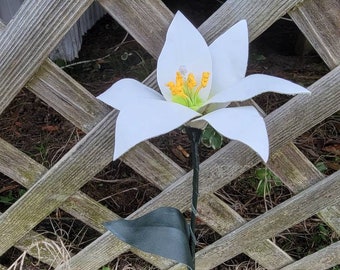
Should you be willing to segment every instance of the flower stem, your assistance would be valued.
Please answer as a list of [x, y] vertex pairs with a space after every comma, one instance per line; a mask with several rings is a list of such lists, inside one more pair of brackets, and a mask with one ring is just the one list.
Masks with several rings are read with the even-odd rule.
[[191, 214], [190, 225], [191, 235], [190, 244], [191, 252], [193, 259], [193, 264], [195, 268], [195, 252], [196, 240], [195, 235], [196, 221], [196, 217], [198, 213], [197, 208], [197, 204], [199, 192], [199, 144], [201, 137], [202, 133], [201, 129], [192, 128], [187, 126], [186, 130], [189, 138], [191, 142], [191, 159], [193, 172], [192, 191], [192, 197]]

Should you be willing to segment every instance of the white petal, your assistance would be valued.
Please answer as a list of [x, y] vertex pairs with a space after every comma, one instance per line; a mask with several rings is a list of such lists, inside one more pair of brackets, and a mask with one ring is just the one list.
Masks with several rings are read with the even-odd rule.
[[225, 108], [213, 112], [194, 120], [194, 121], [203, 119], [207, 121], [211, 126], [224, 136], [234, 140], [237, 140], [247, 145], [257, 152], [260, 157], [266, 162], [268, 160], [269, 152], [269, 148], [268, 137], [264, 120], [254, 107], [250, 106], [243, 107]]
[[145, 100], [142, 102], [136, 103], [132, 106], [121, 110], [116, 121], [115, 142], [114, 154], [113, 158], [116, 159], [126, 152], [135, 145], [143, 141], [160, 135], [168, 132], [180, 126], [195, 117], [200, 116], [200, 114], [184, 106], [174, 103], [158, 100]]
[[272, 76], [260, 74], [255, 74], [246, 77], [235, 84], [227, 91], [223, 91], [218, 93], [209, 100], [208, 103], [230, 102], [235, 101], [243, 101], [265, 92], [273, 92], [290, 95], [302, 93], [310, 93], [307, 89], [299, 85], [284, 79]]
[[163, 96], [154, 90], [139, 82], [133, 79], [122, 79], [117, 82], [104, 92], [97, 97], [100, 100], [115, 108], [120, 110], [126, 107], [130, 107], [132, 104], [140, 102], [145, 99], [158, 100], [164, 100]]
[[[175, 81], [176, 72], [180, 69], [186, 70], [189, 73], [193, 73], [198, 81], [199, 85], [202, 73], [203, 72], [211, 72], [212, 68], [211, 58], [209, 49], [204, 39], [198, 31], [186, 18], [182, 13], [177, 12], [168, 30], [164, 46], [158, 59], [157, 68], [157, 77], [158, 83], [163, 95], [167, 100], [171, 100], [171, 94], [169, 90], [166, 86], [167, 83], [171, 81]], [[209, 80], [208, 86], [200, 91], [200, 96], [205, 100], [208, 98], [210, 90], [211, 80]]]
[[228, 89], [232, 85], [245, 76], [247, 67], [248, 57], [248, 49], [249, 45], [248, 36], [248, 30], [246, 21], [242, 20], [236, 24], [215, 40], [209, 47], [211, 54], [213, 66], [213, 74], [212, 89], [209, 96], [211, 96], [220, 91]]

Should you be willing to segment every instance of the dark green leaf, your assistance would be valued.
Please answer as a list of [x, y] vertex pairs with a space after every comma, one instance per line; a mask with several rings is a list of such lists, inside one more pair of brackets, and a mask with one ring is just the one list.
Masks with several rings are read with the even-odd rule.
[[203, 145], [209, 148], [213, 148], [215, 150], [221, 148], [223, 140], [223, 137], [217, 132], [216, 132], [214, 128], [209, 125], [204, 129], [202, 136], [201, 143], [202, 141]]
[[216, 132], [214, 135], [215, 136], [210, 137], [210, 143], [211, 147], [215, 150], [221, 148], [223, 139], [221, 135], [220, 134]]
[[209, 125], [204, 129], [203, 133], [203, 137], [208, 138], [209, 138], [215, 134], [217, 132]]
[[265, 168], [260, 168], [256, 169], [255, 173], [257, 178], [261, 180], [263, 180], [267, 178], [268, 176], [268, 170]]
[[143, 251], [158, 255], [185, 264], [192, 269], [193, 267], [193, 259], [190, 250], [190, 238], [189, 227], [182, 214], [178, 209], [170, 207], [161, 207], [139, 218], [132, 220], [121, 220], [108, 222], [103, 225], [121, 240]]
[[269, 182], [265, 180], [260, 180], [257, 187], [256, 192], [257, 196], [263, 197], [270, 194], [271, 190], [271, 186], [270, 182]]
[[13, 195], [12, 191], [9, 191], [7, 196], [0, 196], [0, 203], [8, 204], [12, 204], [15, 200], [14, 196]]
[[323, 162], [319, 162], [315, 165], [318, 170], [323, 173], [327, 171], [328, 169], [325, 163]]
[[0, 196], [0, 203], [7, 204], [11, 204], [14, 200], [12, 198], [4, 196]]

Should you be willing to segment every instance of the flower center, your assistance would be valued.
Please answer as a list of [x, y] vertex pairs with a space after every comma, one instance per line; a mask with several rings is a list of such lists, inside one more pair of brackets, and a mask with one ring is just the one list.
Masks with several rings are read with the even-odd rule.
[[172, 96], [172, 101], [188, 107], [194, 110], [198, 110], [202, 106], [203, 102], [199, 95], [200, 90], [206, 87], [208, 83], [210, 74], [209, 72], [202, 72], [201, 81], [198, 86], [195, 77], [193, 73], [189, 73], [188, 76], [185, 76], [184, 72], [176, 71], [176, 77], [175, 82], [170, 81], [165, 85], [170, 89]]

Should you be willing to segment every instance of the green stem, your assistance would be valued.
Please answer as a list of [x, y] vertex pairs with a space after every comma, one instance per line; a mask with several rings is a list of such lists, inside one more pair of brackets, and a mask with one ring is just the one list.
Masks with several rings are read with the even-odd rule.
[[197, 208], [197, 204], [199, 192], [199, 145], [202, 133], [201, 129], [192, 128], [187, 126], [186, 130], [189, 138], [191, 142], [191, 157], [193, 173], [192, 190], [192, 195], [191, 216], [190, 223], [191, 235], [190, 244], [191, 252], [193, 259], [194, 270], [195, 268], [195, 249], [196, 243], [195, 232], [196, 224]]

